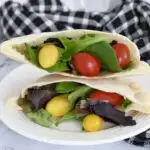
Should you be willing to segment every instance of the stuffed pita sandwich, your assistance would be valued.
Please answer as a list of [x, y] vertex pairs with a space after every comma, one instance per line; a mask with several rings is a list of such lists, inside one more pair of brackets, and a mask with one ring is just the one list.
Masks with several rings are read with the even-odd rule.
[[103, 129], [103, 123], [108, 122], [112, 123], [116, 125], [125, 126], [131, 126], [136, 124], [136, 120], [135, 122], [133, 113], [139, 113], [150, 114], [150, 105], [149, 94], [144, 91], [145, 90], [136, 84], [130, 81], [117, 79], [90, 80], [86, 79], [74, 78], [69, 77], [60, 75], [53, 74], [41, 78], [27, 87], [26, 89], [23, 89], [21, 93], [17, 96], [9, 99], [6, 105], [8, 108], [12, 108], [18, 111], [22, 111], [29, 119], [38, 124], [45, 127], [50, 127], [52, 124], [58, 126], [60, 123], [72, 120], [76, 120], [80, 122], [84, 130], [90, 132], [98, 131]]
[[143, 74], [150, 71], [150, 68], [148, 64], [140, 60], [140, 55], [137, 46], [126, 37], [115, 33], [110, 33], [97, 31], [87, 30], [69, 30], [65, 31], [57, 32], [52, 32], [36, 34], [29, 35], [12, 39], [4, 42], [0, 47], [0, 52], [13, 59], [24, 63], [28, 63], [34, 65], [39, 68], [48, 72], [52, 72], [57, 74], [61, 74], [67, 76], [92, 79], [97, 78], [103, 78], [118, 77], [130, 75]]

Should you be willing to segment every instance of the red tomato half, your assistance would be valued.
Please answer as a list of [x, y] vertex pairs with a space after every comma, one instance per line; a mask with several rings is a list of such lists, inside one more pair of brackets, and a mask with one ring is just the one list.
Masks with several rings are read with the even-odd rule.
[[84, 52], [82, 53], [78, 53], [73, 56], [73, 63], [76, 69], [81, 75], [88, 76], [94, 76], [98, 75], [100, 71], [101, 65], [98, 59], [94, 56], [88, 53], [84, 53]]
[[114, 93], [105, 92], [103, 91], [97, 90], [93, 92], [89, 97], [89, 98], [97, 100], [107, 101], [109, 103], [115, 106], [118, 105], [120, 105], [122, 103], [123, 97], [118, 94]]
[[121, 68], [124, 69], [126, 68], [127, 64], [128, 64], [130, 59], [130, 55], [128, 47], [124, 44], [120, 43], [119, 43], [117, 44], [116, 44], [112, 46], [116, 53], [117, 58]]

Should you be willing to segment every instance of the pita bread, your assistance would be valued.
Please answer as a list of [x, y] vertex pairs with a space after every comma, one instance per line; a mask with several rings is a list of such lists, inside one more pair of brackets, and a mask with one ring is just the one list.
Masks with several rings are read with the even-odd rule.
[[[144, 89], [135, 83], [127, 80], [115, 79], [117, 78], [109, 79], [104, 79], [100, 80], [96, 79], [92, 80], [76, 78], [73, 78], [60, 75], [53, 74], [51, 75], [45, 76], [41, 78], [27, 87], [27, 88], [22, 90], [22, 93], [18, 96], [7, 101], [9, 106], [14, 102], [14, 109], [15, 108], [17, 108], [16, 105], [17, 100], [16, 99], [21, 96], [23, 98], [28, 88], [35, 87], [33, 86], [38, 86], [38, 87], [54, 83], [62, 82], [67, 81], [71, 81], [84, 84], [85, 85], [89, 86], [95, 89], [100, 90], [107, 92], [117, 93], [123, 96], [124, 97], [129, 99], [132, 103], [125, 111], [129, 112], [129, 111], [133, 110], [138, 111], [144, 113], [150, 114], [150, 98], [149, 100], [150, 94], [144, 91]], [[20, 107], [18, 107], [18, 110], [20, 110]], [[14, 101], [13, 102], [9, 102], [12, 101]]]

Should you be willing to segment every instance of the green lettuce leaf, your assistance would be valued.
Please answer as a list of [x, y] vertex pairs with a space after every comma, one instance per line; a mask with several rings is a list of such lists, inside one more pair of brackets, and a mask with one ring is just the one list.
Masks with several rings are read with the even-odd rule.
[[126, 67], [126, 68], [124, 69], [129, 71], [133, 69], [133, 65], [132, 62], [129, 62]]
[[65, 49], [57, 47], [59, 54], [60, 58], [62, 56], [65, 51]]
[[39, 66], [37, 55], [37, 54], [36, 50], [31, 47], [30, 45], [26, 44], [25, 43], [27, 54], [28, 52], [28, 56], [31, 62], [37, 66]]
[[76, 90], [68, 95], [68, 100], [73, 104], [80, 98], [84, 99], [87, 95], [91, 93], [93, 90], [91, 87], [85, 86], [84, 85], [79, 87], [76, 89]]
[[49, 72], [55, 72], [64, 71], [68, 71], [69, 69], [67, 63], [67, 62], [62, 61], [58, 61], [55, 65], [50, 68], [44, 70], [47, 70]]
[[34, 122], [42, 126], [46, 127], [50, 127], [51, 121], [51, 119], [49, 118], [51, 118], [49, 113], [44, 109], [40, 109], [40, 110], [32, 112], [26, 113], [26, 116]]
[[82, 121], [83, 119], [86, 115], [84, 114], [79, 114], [74, 111], [72, 112], [70, 112], [66, 114], [61, 118], [55, 121], [55, 125], [57, 126], [61, 123], [67, 121], [73, 120], [77, 120]]
[[56, 92], [59, 93], [68, 93], [74, 91], [77, 87], [77, 83], [73, 82], [60, 82], [62, 83], [57, 83], [56, 86]]
[[85, 51], [90, 53], [96, 56], [102, 64], [106, 69], [107, 67], [108, 71], [113, 72], [119, 72], [123, 70], [121, 69], [119, 64], [114, 50], [111, 46], [110, 44], [105, 41], [101, 41], [101, 42], [94, 44], [88, 47]]
[[125, 98], [122, 103], [121, 105], [123, 109], [125, 109], [130, 105], [133, 103], [129, 100], [130, 99]]
[[100, 42], [105, 40], [105, 38], [98, 35], [92, 36], [88, 36], [88, 35], [83, 38], [79, 39], [71, 39], [71, 40], [66, 37], [64, 37], [60, 38], [61, 41], [65, 48], [65, 51], [62, 56], [61, 59], [62, 60], [68, 61], [73, 55], [83, 50], [91, 45], [96, 44], [94, 43]]

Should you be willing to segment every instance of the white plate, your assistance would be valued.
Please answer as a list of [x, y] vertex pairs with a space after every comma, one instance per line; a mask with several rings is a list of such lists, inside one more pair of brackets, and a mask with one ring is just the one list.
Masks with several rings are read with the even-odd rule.
[[[11, 129], [22, 135], [32, 139], [49, 143], [67, 145], [87, 145], [100, 144], [109, 143], [122, 140], [140, 133], [150, 128], [150, 115], [145, 115], [139, 114], [134, 117], [137, 123], [135, 126], [123, 127], [118, 126], [97, 132], [91, 133], [82, 132], [78, 130], [77, 131], [79, 124], [76, 122], [71, 122], [68, 124], [64, 124], [59, 128], [45, 128], [38, 125], [32, 122], [26, 118], [22, 112], [7, 109], [5, 106], [7, 99], [13, 96], [20, 94], [22, 88], [24, 88], [29, 84], [34, 81], [38, 78], [46, 74], [45, 72], [38, 69], [30, 65], [22, 65], [22, 66], [16, 69], [3, 79], [0, 84], [0, 98], [1, 120]], [[148, 92], [150, 92], [150, 88], [147, 87], [150, 85], [150, 80], [149, 75], [145, 75], [145, 76], [132, 77], [132, 80], [136, 80], [137, 81], [142, 85], [143, 85]]]

